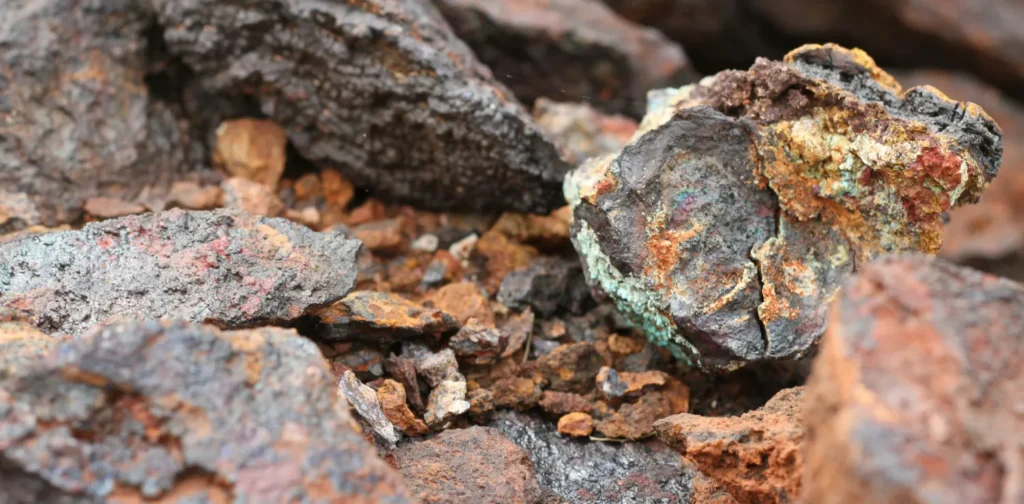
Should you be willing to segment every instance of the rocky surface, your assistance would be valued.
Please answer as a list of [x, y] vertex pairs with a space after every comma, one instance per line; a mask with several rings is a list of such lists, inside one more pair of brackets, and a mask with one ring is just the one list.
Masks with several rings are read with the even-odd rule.
[[344, 296], [354, 286], [356, 275], [355, 257], [360, 244], [337, 233], [318, 233], [283, 219], [267, 219], [231, 211], [193, 212], [174, 209], [162, 213], [127, 217], [88, 225], [80, 230], [40, 234], [0, 245], [0, 306], [28, 313], [39, 328], [53, 335], [78, 335], [97, 324], [144, 318], [171, 318], [210, 323], [227, 329], [292, 320], [316, 307], [326, 305]]
[[405, 340], [438, 341], [443, 337], [455, 333], [459, 328], [459, 322], [451, 315], [436, 309], [428, 308], [393, 294], [370, 291], [356, 291], [337, 302], [315, 313], [318, 323], [315, 332], [319, 338], [331, 341], [363, 341], [386, 345]]
[[1024, 502], [1024, 418], [1021, 414], [1021, 389], [1024, 383], [1024, 286], [925, 256], [882, 259], [865, 267], [840, 293], [808, 387], [805, 496], [808, 502], [832, 503], [847, 502], [986, 502], [1004, 504]]
[[505, 3], [486, 0], [437, 0], [437, 4], [455, 31], [513, 92], [528, 106], [543, 97], [572, 101], [592, 100], [596, 106], [610, 112], [642, 116], [647, 89], [690, 83], [696, 76], [682, 49], [655, 30], [636, 25], [618, 16], [599, 0], [513, 0]]
[[419, 501], [425, 504], [441, 504], [459, 502], [497, 502], [515, 504], [541, 503], [542, 492], [534, 473], [533, 464], [526, 450], [511, 442], [494, 428], [475, 426], [465, 429], [450, 429], [429, 440], [402, 445], [394, 454], [398, 469], [405, 477], [411, 491]]
[[282, 126], [299, 154], [316, 165], [340, 169], [357, 185], [373, 187], [376, 193], [430, 207], [467, 210], [502, 209], [542, 212], [553, 209], [560, 201], [558, 185], [566, 168], [551, 145], [506, 88], [493, 80], [490, 72], [454, 34], [434, 7], [426, 0], [375, 0], [343, 3], [269, 1], [252, 4], [230, 4], [209, 0], [152, 0], [169, 50], [185, 62], [205, 89], [221, 94], [249, 94], [258, 102], [261, 111]]
[[46, 502], [137, 502], [148, 500], [210, 502], [413, 502], [400, 477], [379, 459], [354, 430], [344, 402], [335, 393], [330, 373], [315, 346], [289, 330], [269, 329], [223, 332], [211, 327], [182, 323], [141, 322], [108, 327], [64, 345], [44, 359], [22, 365], [0, 383], [0, 501], [15, 503]]
[[586, 103], [557, 102], [543, 98], [537, 100], [534, 106], [533, 115], [536, 123], [562, 151], [564, 160], [575, 166], [592, 157], [618, 152], [627, 144], [638, 127], [633, 119], [618, 115], [605, 115]]
[[203, 163], [204, 146], [194, 142], [180, 107], [147, 86], [148, 75], [167, 63], [157, 41], [147, 35], [153, 19], [144, 2], [127, 1], [15, 0], [0, 4], [0, 108], [0, 189], [25, 195], [38, 209], [39, 220], [49, 226], [77, 220], [87, 199], [101, 195], [131, 201], [150, 186], [163, 188]]
[[916, 250], [933, 253], [940, 248], [943, 211], [977, 200], [998, 169], [1002, 148], [999, 128], [977, 104], [954, 102], [928, 86], [905, 90], [861, 51], [830, 45], [795, 49], [780, 62], [759, 59], [748, 71], [726, 71], [689, 87], [652, 93], [653, 103], [633, 141], [618, 155], [593, 159], [567, 178], [564, 191], [574, 210], [573, 239], [593, 289], [643, 327], [651, 340], [671, 348], [676, 355], [707, 367], [731, 369], [752, 361], [801, 358], [819, 339], [824, 330], [827, 305], [842, 281], [861, 264], [879, 255]]
[[741, 502], [772, 504], [798, 502], [803, 464], [802, 446], [804, 431], [802, 420], [804, 391], [801, 387], [782, 391], [761, 408], [737, 417], [707, 417], [689, 414], [671, 416], [658, 421], [655, 425], [658, 437], [667, 444], [676, 449], [703, 473], [718, 482]]

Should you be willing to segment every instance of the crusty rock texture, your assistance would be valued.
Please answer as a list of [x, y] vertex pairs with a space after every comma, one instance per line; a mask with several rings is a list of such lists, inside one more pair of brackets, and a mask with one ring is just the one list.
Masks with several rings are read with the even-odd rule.
[[803, 465], [802, 448], [804, 429], [802, 422], [803, 388], [782, 390], [761, 408], [737, 417], [707, 417], [683, 413], [665, 418], [654, 424], [659, 439], [675, 448], [704, 474], [717, 481], [741, 502], [775, 504], [796, 502], [799, 495]]
[[842, 290], [831, 312], [829, 327], [807, 389], [805, 502], [828, 503], [868, 502], [881, 504], [982, 502], [997, 504], [1024, 503], [1024, 420], [1021, 391], [1024, 387], [1024, 286], [925, 256], [911, 256], [882, 259], [863, 268]]
[[203, 147], [193, 143], [180, 107], [155, 95], [146, 85], [147, 71], [167, 63], [145, 34], [153, 21], [144, 3], [131, 0], [12, 0], [0, 2], [0, 122], [0, 189], [25, 194], [38, 206], [39, 216], [48, 227], [79, 219], [85, 200], [99, 195], [128, 200], [135, 198], [146, 186], [167, 186], [202, 161]]
[[115, 321], [148, 318], [172, 318], [209, 323], [224, 328], [236, 328], [294, 319], [315, 307], [326, 305], [344, 296], [354, 286], [357, 268], [355, 262], [360, 243], [337, 233], [320, 233], [283, 219], [256, 217], [228, 210], [202, 212], [173, 209], [162, 213], [128, 217], [87, 225], [82, 230], [55, 232], [26, 237], [0, 246], [0, 306], [26, 313], [41, 330], [53, 335], [80, 335], [93, 325]]
[[599, 0], [436, 0], [437, 5], [454, 30], [493, 71], [497, 78], [504, 81], [528, 107], [539, 98], [579, 101], [589, 100], [607, 112], [643, 115], [646, 93], [649, 89], [682, 84], [695, 80], [696, 75], [682, 49], [656, 30], [639, 26], [620, 17]]
[[573, 208], [573, 239], [596, 295], [613, 298], [620, 310], [641, 324], [654, 342], [671, 347], [677, 354], [713, 368], [733, 368], [752, 361], [801, 358], [820, 338], [825, 326], [826, 309], [841, 282], [860, 265], [879, 255], [904, 251], [936, 252], [941, 244], [942, 214], [951, 207], [975, 202], [998, 169], [1002, 147], [999, 127], [977, 105], [952, 101], [930, 86], [904, 90], [863, 52], [830, 45], [808, 45], [793, 51], [782, 61], [758, 60], [748, 71], [725, 71], [691, 87], [653, 92], [651, 108], [633, 141], [618, 155], [592, 159], [567, 178], [564, 191]]
[[350, 502], [413, 502], [399, 476], [380, 460], [355, 431], [344, 401], [335, 394], [333, 379], [316, 346], [289, 330], [269, 329], [223, 332], [211, 327], [178, 322], [162, 324], [150, 321], [107, 327], [63, 345], [43, 359], [27, 362], [0, 383], [0, 501], [7, 503], [168, 502], [290, 502], [313, 503]]
[[244, 93], [253, 95], [264, 113], [283, 127], [299, 154], [319, 167], [338, 168], [357, 185], [371, 187], [380, 194], [406, 200], [426, 207], [468, 210], [511, 209], [544, 213], [560, 204], [558, 186], [567, 167], [509, 90], [494, 81], [489, 71], [456, 36], [428, 0], [370, 0], [354, 2], [291, 1], [227, 2], [216, 0], [153, 0], [169, 51], [184, 60], [207, 90], [223, 94]]

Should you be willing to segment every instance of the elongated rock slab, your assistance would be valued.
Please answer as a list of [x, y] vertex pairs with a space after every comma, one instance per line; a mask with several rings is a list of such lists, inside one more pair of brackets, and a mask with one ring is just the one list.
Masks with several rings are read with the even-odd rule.
[[228, 329], [293, 319], [316, 307], [326, 305], [344, 296], [354, 286], [357, 268], [354, 260], [361, 243], [338, 234], [318, 233], [284, 219], [255, 217], [235, 211], [195, 212], [175, 209], [161, 213], [128, 217], [86, 225], [82, 230], [47, 233], [21, 239], [0, 246], [0, 306], [28, 314], [40, 329], [52, 335], [79, 335], [94, 324], [144, 318], [172, 318], [209, 323]]
[[567, 166], [510, 92], [495, 80], [427, 0], [380, 0], [325, 2], [316, 0], [247, 2], [222, 2], [218, 0], [153, 0], [169, 51], [181, 57], [205, 87], [219, 93], [249, 93], [259, 101], [263, 112], [283, 127], [301, 156], [322, 167], [338, 168], [357, 185], [371, 187], [378, 193], [434, 208], [456, 208], [460, 210], [505, 209], [545, 213], [561, 205], [558, 188]]
[[146, 500], [169, 502], [384, 502], [398, 504], [412, 501], [399, 476], [380, 460], [355, 431], [344, 401], [336, 394], [331, 373], [315, 345], [293, 331], [271, 328], [223, 333], [212, 327], [178, 322], [162, 324], [150, 321], [107, 327], [61, 346], [46, 358], [18, 368], [0, 383], [0, 499], [4, 503], [66, 502], [138, 502]]
[[797, 358], [805, 354], [823, 335], [827, 307], [841, 282], [860, 265], [879, 255], [904, 251], [937, 252], [941, 243], [943, 212], [955, 206], [976, 202], [998, 169], [1002, 150], [1000, 128], [977, 105], [952, 101], [930, 86], [904, 90], [863, 52], [831, 45], [795, 49], [781, 62], [760, 59], [747, 71], [725, 71], [694, 86], [651, 93], [651, 108], [633, 141], [617, 155], [590, 160], [566, 179], [565, 194], [573, 208], [573, 239], [595, 294], [612, 298], [621, 310], [644, 327], [650, 339], [704, 365], [730, 369], [753, 361]]

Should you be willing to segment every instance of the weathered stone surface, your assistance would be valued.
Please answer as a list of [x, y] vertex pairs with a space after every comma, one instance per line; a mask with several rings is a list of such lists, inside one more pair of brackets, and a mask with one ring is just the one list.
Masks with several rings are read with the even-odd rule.
[[391, 354], [384, 364], [388, 375], [400, 384], [405, 392], [407, 400], [411, 408], [417, 412], [424, 412], [424, 405], [421, 398], [419, 384], [415, 365], [412, 359], [401, 357]]
[[506, 2], [483, 0], [437, 0], [437, 4], [456, 32], [494, 72], [497, 77], [505, 82], [525, 104], [532, 105], [537, 98], [548, 97], [575, 101], [590, 100], [612, 112], [643, 115], [646, 90], [693, 81], [696, 75], [682, 49], [655, 30], [636, 25], [620, 17], [599, 0], [514, 0]]
[[497, 295], [497, 300], [510, 308], [521, 310], [529, 306], [541, 316], [549, 317], [562, 311], [578, 310], [589, 296], [582, 278], [582, 270], [578, 261], [556, 257], [544, 256], [531, 261], [527, 268], [510, 272], [504, 277]]
[[542, 493], [534, 474], [533, 465], [527, 452], [503, 436], [497, 429], [475, 426], [470, 428], [448, 430], [429, 440], [404, 444], [394, 454], [399, 470], [405, 478], [410, 489], [418, 500], [426, 504], [444, 504], [462, 502], [497, 502], [515, 504], [532, 504], [541, 502]]
[[[436, 352], [432, 352], [422, 346], [406, 346], [414, 351], [410, 352], [412, 357], [416, 370], [424, 379], [430, 387], [435, 387], [444, 380], [456, 376], [461, 376], [453, 349], [446, 348]], [[408, 352], [403, 351], [403, 356]]]
[[448, 284], [434, 292], [424, 300], [425, 304], [431, 305], [455, 317], [460, 324], [465, 324], [471, 319], [475, 319], [480, 323], [490, 326], [494, 325], [494, 314], [489, 304], [488, 299], [475, 283], [466, 281]]
[[210, 212], [192, 212], [175, 209], [161, 213], [128, 217], [86, 225], [82, 230], [55, 232], [32, 236], [0, 246], [0, 306], [28, 313], [42, 331], [55, 335], [77, 335], [96, 324], [120, 320], [147, 318], [171, 318], [210, 323], [228, 329], [294, 319], [313, 307], [326, 305], [345, 295], [354, 285], [356, 273], [355, 257], [360, 244], [339, 234], [318, 233], [283, 219], [261, 218], [225, 210]]
[[593, 418], [589, 414], [581, 412], [571, 412], [559, 418], [557, 426], [558, 432], [571, 437], [589, 437], [594, 428], [594, 423]]
[[354, 372], [349, 370], [344, 372], [338, 382], [338, 389], [355, 411], [360, 419], [368, 425], [375, 436], [381, 443], [393, 447], [399, 439], [399, 435], [394, 426], [385, 414], [379, 401], [376, 391], [359, 381]]
[[650, 392], [643, 395], [634, 402], [622, 403], [617, 410], [595, 422], [595, 429], [607, 437], [617, 439], [639, 440], [655, 435], [655, 423], [659, 420], [668, 416], [687, 412], [689, 407], [689, 391], [686, 386], [678, 382], [672, 382], [663, 390]]
[[543, 391], [540, 384], [530, 378], [513, 376], [500, 379], [495, 382], [490, 389], [494, 405], [499, 408], [512, 408], [525, 411], [537, 405], [542, 395]]
[[[533, 112], [535, 122], [561, 150], [566, 161], [575, 166], [592, 157], [618, 152], [627, 144], [637, 128], [636, 121], [623, 116], [602, 114], [587, 103], [563, 103], [541, 98], [536, 101]], [[565, 225], [565, 236], [568, 237], [568, 226]]]
[[193, 142], [179, 106], [165, 100], [146, 86], [147, 71], [166, 63], [155, 42], [145, 35], [153, 20], [144, 2], [129, 1], [13, 0], [0, 3], [0, 147], [0, 188], [16, 193], [26, 193], [37, 206], [42, 223], [51, 226], [76, 220], [86, 199], [100, 195], [131, 201], [148, 186], [163, 187], [205, 161], [202, 147]]
[[355, 291], [328, 307], [318, 310], [315, 314], [319, 321], [316, 332], [317, 336], [326, 340], [347, 341], [362, 341], [385, 345], [401, 341], [422, 338], [435, 342], [459, 329], [459, 323], [454, 317], [438, 309], [428, 308], [394, 294], [372, 291]]
[[576, 504], [625, 502], [641, 504], [690, 503], [695, 495], [695, 484], [702, 479], [700, 473], [688, 467], [680, 467], [680, 456], [659, 442], [623, 443], [580, 442], [560, 435], [553, 424], [522, 413], [506, 411], [499, 413], [497, 418], [491, 425], [528, 452], [534, 464], [538, 483], [553, 496], [552, 501]]
[[582, 342], [558, 346], [551, 352], [538, 359], [539, 368], [542, 373], [550, 382], [550, 389], [556, 391], [585, 393], [593, 388], [595, 378], [600, 370], [602, 363], [600, 356], [595, 349], [593, 344]]
[[1024, 502], [1024, 418], [1021, 399], [1024, 386], [1024, 286], [927, 257], [909, 256], [880, 260], [865, 267], [840, 293], [808, 386], [805, 495], [807, 502], [938, 503], [980, 502], [1004, 504]]
[[212, 327], [181, 323], [141, 322], [108, 327], [63, 345], [42, 362], [19, 369], [0, 384], [0, 485], [0, 501], [19, 504], [37, 502], [136, 502], [163, 499], [170, 502], [412, 502], [399, 476], [383, 463], [352, 429], [352, 420], [332, 384], [333, 379], [316, 347], [293, 331], [274, 329], [222, 332]]
[[38, 207], [26, 193], [16, 193], [0, 190], [0, 234], [10, 233], [41, 224], [42, 220]]
[[523, 349], [525, 344], [532, 335], [535, 316], [531, 310], [528, 308], [521, 313], [511, 315], [502, 322], [499, 327], [502, 337], [506, 342], [505, 346], [501, 353], [500, 357], [504, 358], [512, 356], [517, 352]]
[[797, 48], [779, 63], [760, 59], [747, 71], [726, 71], [690, 87], [653, 93], [654, 103], [637, 136], [619, 155], [591, 160], [566, 179], [566, 195], [574, 207], [573, 240], [596, 295], [612, 297], [620, 310], [642, 325], [651, 340], [709, 368], [733, 368], [752, 361], [796, 358], [805, 354], [823, 333], [828, 302], [854, 267], [879, 255], [911, 250], [935, 253], [941, 244], [942, 213], [952, 207], [976, 201], [1000, 165], [1001, 141], [999, 128], [977, 105], [949, 100], [929, 86], [903, 90], [864, 53], [832, 45]]
[[575, 412], [591, 413], [593, 409], [591, 402], [584, 397], [578, 394], [566, 392], [548, 391], [544, 391], [540, 400], [539, 405], [544, 411], [553, 415], [560, 416]]
[[620, 400], [625, 397], [638, 396], [646, 390], [655, 389], [665, 385], [670, 379], [668, 375], [662, 371], [654, 370], [636, 373], [630, 372], [619, 372], [612, 368], [602, 367], [596, 378], [597, 387], [603, 396], [610, 401]]
[[224, 208], [240, 210], [255, 215], [271, 217], [279, 216], [285, 210], [285, 206], [276, 193], [273, 187], [255, 181], [240, 177], [232, 177], [222, 182], [220, 186]]
[[30, 365], [36, 360], [41, 358], [53, 349], [58, 343], [56, 339], [40, 331], [28, 322], [17, 320], [6, 320], [0, 313], [0, 380], [6, 378], [9, 374], [16, 373]]
[[424, 415], [424, 420], [429, 427], [439, 430], [446, 428], [454, 418], [468, 411], [470, 407], [470, 403], [466, 401], [467, 387], [464, 377], [460, 375], [444, 379], [429, 394]]
[[317, 165], [339, 169], [358, 186], [372, 187], [380, 194], [435, 208], [498, 209], [545, 212], [559, 205], [558, 184], [567, 167], [524, 110], [453, 33], [433, 6], [425, 0], [379, 0], [325, 3], [316, 0], [228, 3], [212, 0], [153, 0], [169, 51], [182, 58], [206, 88], [219, 93], [249, 93], [259, 102], [261, 110], [282, 127], [301, 156]]
[[[743, 502], [771, 504], [797, 502], [801, 485], [800, 478], [803, 467], [802, 444], [805, 433], [802, 422], [803, 388], [794, 388], [781, 391], [761, 408], [738, 417], [705, 417], [689, 414], [676, 415], [656, 422], [655, 429], [660, 439], [676, 449], [706, 475], [716, 480], [734, 496]], [[870, 501], [845, 501], [850, 502], [874, 502]]]
[[415, 416], [408, 406], [405, 390], [401, 383], [386, 378], [376, 392], [379, 403], [386, 418], [406, 435], [412, 437], [422, 436], [430, 431], [427, 425]]
[[83, 208], [86, 213], [93, 217], [104, 219], [120, 217], [142, 213], [146, 211], [145, 207], [137, 203], [133, 203], [114, 198], [102, 197], [94, 197], [85, 201]]
[[167, 197], [167, 204], [171, 206], [179, 206], [186, 209], [201, 210], [209, 210], [221, 205], [222, 199], [222, 190], [217, 186], [203, 186], [194, 182], [183, 181], [172, 184], [170, 191]]
[[213, 149], [212, 162], [214, 166], [223, 168], [233, 177], [238, 177], [259, 183], [272, 189], [276, 188], [285, 168], [287, 139], [284, 130], [277, 124], [270, 120], [250, 118], [242, 118], [222, 122], [216, 130], [216, 141]]
[[362, 224], [353, 229], [353, 235], [364, 243], [365, 247], [376, 253], [384, 255], [393, 254], [404, 249], [406, 240], [402, 234], [402, 220], [398, 218], [377, 220]]
[[481, 324], [474, 319], [470, 319], [469, 323], [463, 326], [449, 341], [449, 346], [454, 352], [458, 359], [467, 364], [477, 366], [490, 364], [496, 361], [503, 349], [503, 335], [498, 329]]

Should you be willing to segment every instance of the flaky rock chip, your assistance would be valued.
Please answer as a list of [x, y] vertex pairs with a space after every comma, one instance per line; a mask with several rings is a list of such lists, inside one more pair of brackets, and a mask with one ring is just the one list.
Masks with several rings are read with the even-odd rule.
[[399, 476], [382, 462], [355, 431], [344, 401], [335, 393], [332, 376], [316, 346], [293, 331], [274, 328], [226, 332], [210, 327], [178, 322], [160, 324], [150, 321], [107, 327], [61, 346], [42, 360], [28, 362], [0, 382], [0, 501], [7, 503], [64, 502], [287, 502], [310, 503], [351, 502], [412, 502]]
[[326, 2], [317, 0], [242, 2], [223, 2], [219, 0], [153, 0], [169, 51], [183, 59], [206, 88], [218, 93], [244, 93], [253, 95], [266, 115], [282, 126], [300, 155], [319, 166], [339, 169], [357, 185], [373, 187], [378, 193], [434, 208], [518, 210], [545, 213], [560, 205], [558, 186], [568, 167], [511, 94], [455, 35], [428, 0], [377, 0]]
[[354, 260], [361, 244], [338, 233], [319, 233], [284, 219], [256, 217], [231, 210], [205, 212], [174, 209], [162, 213], [128, 217], [91, 224], [78, 231], [63, 231], [31, 236], [0, 245], [0, 307], [27, 313], [41, 330], [53, 335], [79, 335], [97, 323], [149, 318], [171, 318], [210, 323], [223, 328], [238, 328], [294, 319], [312, 309], [342, 298], [355, 284], [357, 267]]
[[651, 93], [651, 107], [632, 142], [617, 155], [591, 160], [566, 179], [565, 194], [573, 208], [573, 239], [595, 293], [613, 298], [620, 310], [642, 325], [651, 340], [709, 368], [734, 368], [753, 361], [801, 358], [823, 334], [827, 307], [843, 279], [874, 256], [903, 251], [936, 252], [940, 246], [943, 212], [954, 206], [975, 202], [998, 169], [1002, 149], [1000, 129], [976, 104], [955, 102], [928, 86], [904, 90], [863, 52], [830, 45], [808, 45], [790, 52], [782, 62], [759, 59], [748, 71], [725, 71], [686, 88]]
[[826, 504], [856, 502], [891, 504], [917, 502], [1019, 504], [1024, 498], [1024, 286], [929, 257], [916, 255], [878, 260], [862, 269], [841, 291], [831, 311], [828, 330], [808, 384], [804, 495], [806, 502]]

